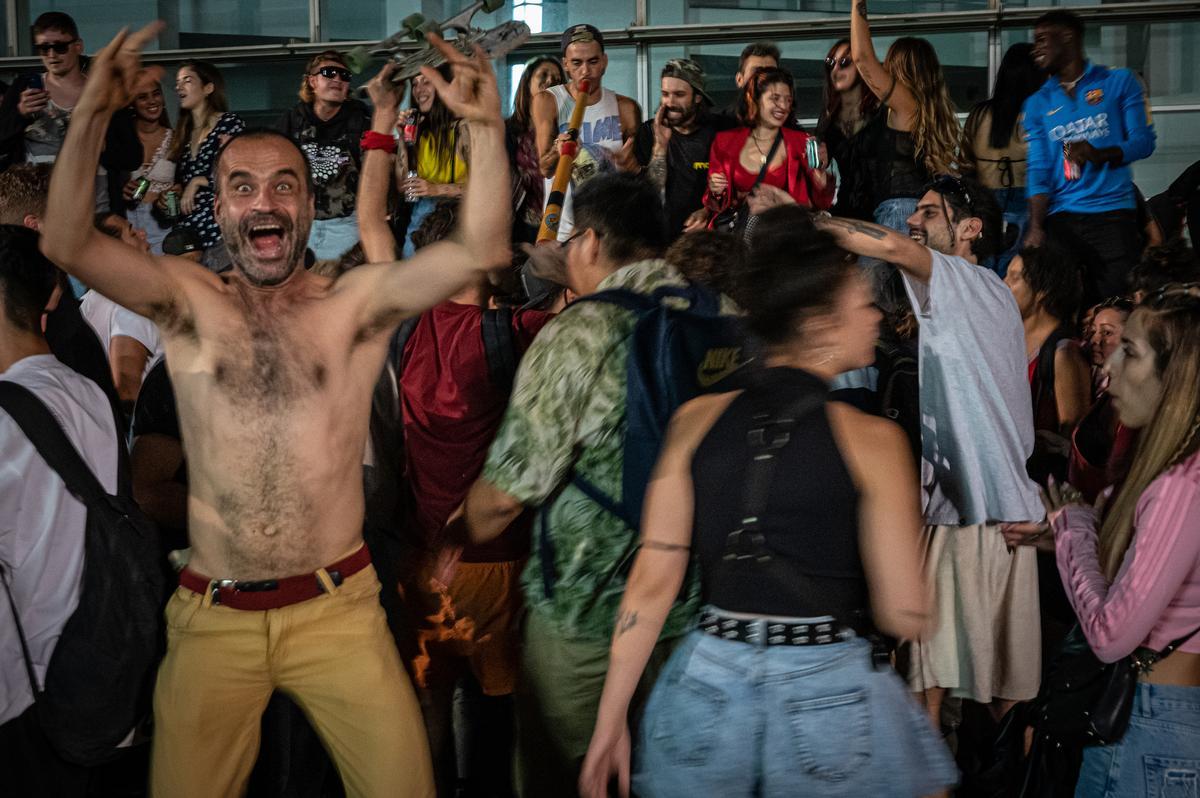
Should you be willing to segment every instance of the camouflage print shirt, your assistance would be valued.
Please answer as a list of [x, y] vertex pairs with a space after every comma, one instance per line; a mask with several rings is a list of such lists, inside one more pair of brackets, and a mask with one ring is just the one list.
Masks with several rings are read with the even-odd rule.
[[[570, 484], [572, 472], [577, 472], [610, 497], [621, 500], [623, 443], [626, 426], [626, 365], [635, 314], [607, 303], [587, 302], [571, 306], [543, 328], [522, 359], [508, 410], [488, 455], [482, 477], [526, 505], [540, 508], [534, 527], [533, 551], [522, 579], [526, 600], [530, 608], [542, 614], [566, 638], [597, 640], [610, 638], [639, 535]], [[601, 282], [597, 290], [620, 288], [648, 294], [661, 286], [685, 284], [683, 276], [663, 260], [649, 260], [624, 266]], [[662, 634], [674, 637], [685, 632], [699, 605], [699, 584], [691, 568], [684, 590], [687, 600], [674, 605]], [[553, 547], [554, 596], [546, 597], [538, 539], [544, 521]]]

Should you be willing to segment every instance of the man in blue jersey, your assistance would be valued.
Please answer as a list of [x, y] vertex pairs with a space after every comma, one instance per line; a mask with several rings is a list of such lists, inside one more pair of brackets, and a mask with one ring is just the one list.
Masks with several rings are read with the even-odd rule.
[[1152, 155], [1156, 141], [1149, 108], [1140, 80], [1128, 69], [1112, 69], [1084, 60], [1082, 19], [1070, 12], [1056, 9], [1039, 17], [1034, 29], [1033, 57], [1038, 66], [1050, 74], [1047, 82], [1024, 102], [1024, 126], [1028, 136], [1027, 192], [1030, 216], [1025, 245], [1040, 246], [1048, 235], [1074, 248], [1085, 265], [1085, 305], [1125, 292], [1128, 273], [1138, 261], [1142, 245], [1136, 214], [1136, 201], [1130, 164]]

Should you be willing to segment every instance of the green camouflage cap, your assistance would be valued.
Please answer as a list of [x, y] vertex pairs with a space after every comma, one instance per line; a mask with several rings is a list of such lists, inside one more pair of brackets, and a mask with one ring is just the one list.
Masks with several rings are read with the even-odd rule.
[[710, 104], [713, 104], [712, 98], [705, 91], [706, 75], [701, 66], [695, 60], [684, 58], [668, 59], [662, 70], [660, 78], [668, 77], [683, 80], [692, 86], [694, 90]]

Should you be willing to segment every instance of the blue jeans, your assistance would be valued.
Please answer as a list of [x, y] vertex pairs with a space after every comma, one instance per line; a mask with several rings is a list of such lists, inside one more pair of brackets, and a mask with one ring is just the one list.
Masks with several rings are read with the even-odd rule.
[[1006, 233], [1012, 228], [1016, 228], [1016, 236], [1011, 245], [998, 255], [992, 258], [985, 264], [1002, 278], [1006, 275], [1008, 265], [1022, 247], [1024, 237], [1028, 221], [1028, 208], [1024, 187], [1011, 187], [992, 190], [1001, 209]]
[[318, 260], [338, 259], [359, 241], [359, 234], [356, 213], [352, 213], [347, 217], [313, 220], [307, 245]]
[[859, 638], [827, 645], [760, 647], [695, 631], [688, 636], [672, 656], [654, 686], [641, 725], [634, 778], [635, 793], [644, 798], [819, 796], [920, 796], [954, 785], [958, 775], [949, 752], [898, 676], [890, 669], [876, 670], [870, 662], [870, 644]]
[[1120, 742], [1109, 746], [1093, 746], [1085, 748], [1082, 766], [1076, 789], [1076, 798], [1200, 798], [1200, 687], [1169, 686], [1140, 683], [1134, 701], [1130, 726]]
[[[860, 257], [859, 264], [872, 287], [877, 304], [886, 312], [893, 312], [898, 306], [898, 298], [890, 285], [897, 268], [890, 263], [874, 258]], [[908, 231], [907, 219], [915, 212], [919, 199], [902, 197], [885, 200], [878, 205], [874, 213], [874, 219], [877, 224], [907, 235]]]
[[133, 227], [143, 230], [146, 234], [147, 241], [153, 254], [162, 255], [162, 243], [169, 231], [170, 227], [163, 227], [154, 216], [149, 203], [141, 202], [127, 211], [127, 219]]
[[418, 229], [423, 221], [436, 207], [438, 198], [428, 197], [421, 197], [414, 203], [408, 227], [405, 236], [402, 253], [404, 259], [411, 258], [416, 251], [412, 241], [412, 233]]

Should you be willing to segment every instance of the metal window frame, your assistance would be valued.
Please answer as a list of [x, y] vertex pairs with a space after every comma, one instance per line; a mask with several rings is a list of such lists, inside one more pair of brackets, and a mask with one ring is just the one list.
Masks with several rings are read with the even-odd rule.
[[[648, 49], [655, 44], [737, 43], [763, 39], [782, 41], [834, 38], [845, 34], [849, 24], [846, 15], [798, 20], [775, 20], [758, 22], [668, 25], [648, 25], [648, 0], [635, 0], [635, 18], [627, 28], [603, 31], [608, 47], [633, 46], [636, 54], [636, 98], [644, 109], [654, 95]], [[923, 33], [987, 31], [989, 92], [1002, 56], [1002, 30], [1026, 27], [1052, 7], [1005, 8], [1003, 0], [989, 0], [989, 8], [981, 10], [877, 15], [872, 18], [872, 32], [885, 35], [916, 31]], [[308, 0], [310, 42], [216, 48], [161, 50], [154, 53], [155, 62], [170, 64], [193, 58], [240, 63], [268, 60], [305, 59], [327, 48], [322, 25], [322, 0]], [[1200, 19], [1200, 0], [1147, 0], [1070, 8], [1086, 22], [1097, 24], [1161, 23]], [[20, 38], [18, 0], [4, 0], [7, 25], [6, 57], [0, 57], [0, 70], [19, 70], [39, 65], [37, 56], [18, 56]], [[535, 34], [518, 52], [532, 55], [558, 46], [558, 33]], [[339, 42], [338, 47], [350, 47], [371, 42]]]

